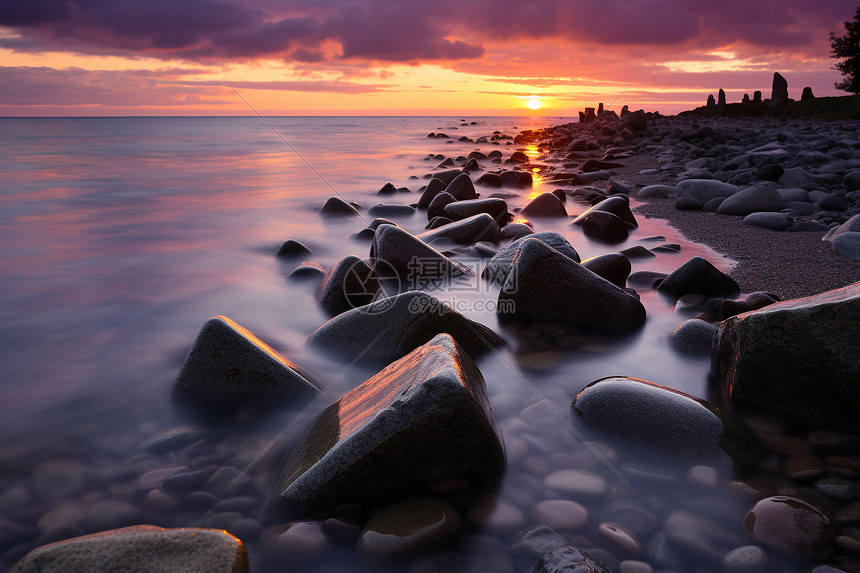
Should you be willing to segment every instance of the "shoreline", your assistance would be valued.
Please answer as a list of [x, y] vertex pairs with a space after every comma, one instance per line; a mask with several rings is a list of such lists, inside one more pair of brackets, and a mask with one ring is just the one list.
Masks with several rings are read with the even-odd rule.
[[[757, 291], [771, 292], [783, 299], [803, 298], [860, 281], [860, 262], [836, 253], [829, 242], [821, 240], [824, 234], [820, 231], [778, 231], [743, 224], [743, 216], [725, 215], [712, 212], [681, 210], [675, 208], [675, 198], [638, 198], [638, 189], [651, 184], [677, 185], [678, 178], [661, 173], [640, 174], [640, 171], [657, 167], [657, 158], [637, 149], [634, 155], [621, 161], [625, 167], [613, 169], [613, 179], [629, 184], [637, 190], [629, 196], [641, 204], [633, 209], [635, 214], [665, 220], [690, 240], [706, 245], [735, 262], [736, 266], [730, 273], [745, 293]], [[694, 118], [686, 120], [690, 125], [702, 122]], [[661, 122], [663, 117], [651, 121]], [[737, 121], [726, 118], [726, 122]]]

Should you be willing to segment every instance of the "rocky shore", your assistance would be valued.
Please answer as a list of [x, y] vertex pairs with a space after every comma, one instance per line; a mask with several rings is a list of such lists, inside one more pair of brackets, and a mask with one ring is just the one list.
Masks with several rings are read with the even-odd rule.
[[[0, 497], [0, 543], [14, 572], [84, 570], [120, 563], [126, 571], [144, 571], [156, 557], [162, 571], [496, 571], [500, 573], [585, 572], [860, 572], [860, 347], [860, 135], [854, 122], [670, 117], [624, 111], [585, 111], [580, 122], [532, 132], [458, 138], [468, 154], [429, 154], [414, 189], [382, 186], [372, 207], [336, 196], [322, 204], [318, 216], [355, 232], [339, 263], [326, 270], [299, 237], [289, 237], [274, 256], [292, 267], [289, 284], [314, 289], [316, 301], [331, 318], [308, 336], [307, 348], [344, 367], [370, 363], [378, 372], [333, 401], [324, 392], [338, 380], [321, 380], [253, 334], [254, 327], [217, 315], [203, 325], [177, 377], [172, 397], [187, 413], [189, 425], [148, 437], [96, 471], [81, 464], [44, 462]], [[712, 383], [707, 400], [604, 366], [604, 375], [557, 388], [532, 384], [565, 353], [592, 358], [643, 336], [656, 318], [678, 327], [657, 336], [691, 363], [711, 365]], [[643, 217], [664, 217], [694, 240], [708, 243], [739, 263], [729, 274], [662, 237], [640, 233]], [[275, 435], [254, 433], [253, 423], [281, 410], [310, 408], [322, 399], [328, 404], [308, 425]], [[484, 325], [442, 301], [456, 286], [475, 286], [496, 320]], [[509, 346], [512, 358], [526, 346], [533, 366], [483, 372], [486, 357], [502, 356]], [[648, 260], [671, 261], [671, 273], [638, 268]], [[601, 246], [600, 255], [582, 258], [584, 244]], [[537, 178], [546, 192], [529, 194]], [[568, 378], [581, 377], [573, 360]], [[454, 141], [444, 132], [426, 136]]]

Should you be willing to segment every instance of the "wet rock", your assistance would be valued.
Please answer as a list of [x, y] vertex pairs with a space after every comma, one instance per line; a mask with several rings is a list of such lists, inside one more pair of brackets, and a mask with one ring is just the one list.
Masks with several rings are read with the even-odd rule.
[[478, 197], [471, 179], [467, 173], [461, 173], [448, 184], [445, 191], [457, 200], [466, 200], [475, 199]]
[[429, 204], [427, 208], [427, 216], [429, 221], [437, 217], [445, 216], [445, 209], [447, 205], [454, 203], [457, 201], [453, 196], [443, 190], [435, 196]]
[[435, 217], [431, 220], [429, 222], [425, 227], [427, 230], [439, 228], [440, 227], [454, 222], [453, 220], [446, 217], [438, 216], [440, 217]]
[[768, 558], [767, 554], [761, 547], [754, 545], [745, 545], [734, 549], [727, 554], [722, 561], [722, 565], [727, 573], [757, 573], [766, 570], [768, 565]]
[[609, 492], [609, 484], [599, 475], [587, 471], [572, 469], [567, 469], [554, 472], [545, 477], [544, 484], [550, 489], [581, 500], [591, 500], [604, 498]]
[[676, 300], [687, 294], [694, 293], [702, 294], [710, 297], [719, 296], [733, 296], [740, 292], [740, 288], [734, 280], [717, 269], [706, 260], [700, 257], [693, 257], [665, 278], [658, 288], [659, 292]]
[[758, 180], [765, 181], [777, 182], [783, 174], [785, 170], [780, 164], [769, 163], [771, 164], [764, 164], [759, 166], [754, 170], [753, 174]]
[[597, 527], [598, 533], [607, 545], [616, 552], [628, 557], [635, 557], [639, 555], [643, 552], [643, 547], [641, 542], [637, 539], [635, 535], [616, 524], [604, 522]]
[[789, 496], [772, 496], [764, 499], [755, 504], [744, 520], [744, 528], [748, 534], [759, 542], [778, 549], [810, 558], [820, 560], [826, 559], [832, 554], [836, 529], [832, 517], [819, 507], [803, 499]]
[[518, 533], [511, 548], [512, 555], [519, 573], [531, 573], [541, 556], [554, 549], [567, 545], [568, 540], [551, 528], [545, 525], [539, 525]]
[[358, 551], [365, 555], [379, 558], [394, 557], [436, 547], [449, 540], [459, 530], [461, 519], [457, 511], [445, 502], [433, 497], [412, 497], [388, 506], [373, 515], [364, 527], [357, 542]]
[[595, 211], [590, 211], [573, 223], [581, 225], [584, 234], [594, 239], [611, 243], [621, 242], [627, 239], [629, 233], [627, 224], [618, 217], [610, 212], [597, 210]]
[[189, 405], [205, 413], [224, 414], [235, 414], [245, 409], [267, 409], [286, 402], [303, 403], [320, 393], [318, 387], [295, 365], [250, 332], [227, 317], [217, 316], [212, 318], [203, 325], [179, 373], [172, 390], [173, 398], [183, 404]]
[[322, 280], [326, 273], [320, 264], [312, 261], [303, 261], [300, 265], [289, 274], [288, 278], [293, 281], [309, 281]]
[[363, 260], [358, 257], [350, 255], [340, 260], [334, 268], [324, 278], [317, 291], [317, 302], [328, 312], [333, 315], [339, 314], [348, 310], [371, 303], [378, 295], [380, 288], [379, 278], [371, 267]]
[[685, 353], [696, 354], [709, 355], [712, 349], [713, 339], [719, 327], [706, 321], [698, 319], [690, 319], [679, 325], [670, 335], [670, 342], [675, 349]]
[[760, 458], [763, 448], [754, 431], [745, 423], [731, 414], [705, 401], [672, 389], [638, 379], [622, 377], [612, 377], [599, 380], [588, 385], [577, 395], [572, 404], [573, 411], [585, 426], [602, 437], [627, 446], [633, 456], [655, 458], [685, 469], [692, 465], [709, 464], [724, 473], [748, 468]]
[[374, 270], [380, 278], [398, 277], [401, 288], [421, 288], [433, 283], [444, 282], [460, 276], [473, 274], [468, 268], [447, 257], [415, 236], [400, 228], [389, 225], [381, 225], [377, 230], [369, 252]]
[[635, 246], [624, 249], [621, 252], [626, 258], [631, 259], [647, 259], [657, 257], [654, 253], [645, 247], [641, 245], [635, 245]]
[[637, 272], [630, 274], [626, 281], [628, 285], [634, 288], [639, 288], [656, 289], [662, 281], [666, 278], [667, 274], [653, 271], [637, 271]]
[[563, 202], [557, 196], [552, 193], [542, 193], [527, 204], [522, 210], [520, 214], [525, 217], [539, 218], [567, 217], [567, 213]]
[[386, 362], [403, 357], [441, 333], [448, 333], [472, 356], [478, 356], [494, 347], [504, 345], [503, 340], [490, 329], [463, 316], [438, 299], [422, 291], [408, 291], [341, 314], [324, 324], [309, 337], [308, 344], [327, 350], [346, 359], [365, 357], [369, 360]]
[[484, 495], [470, 508], [467, 515], [468, 521], [486, 531], [498, 532], [511, 531], [522, 527], [525, 521], [523, 513], [516, 507], [510, 503], [494, 495]]
[[748, 541], [743, 536], [725, 528], [715, 521], [706, 517], [681, 510], [676, 511], [669, 515], [664, 524], [667, 540], [672, 548], [682, 555], [692, 560], [709, 562], [714, 565], [719, 565], [731, 550]]
[[620, 288], [625, 287], [632, 268], [631, 264], [629, 259], [621, 253], [609, 253], [587, 259], [582, 262], [583, 267], [589, 270]]
[[661, 198], [668, 198], [676, 196], [676, 190], [673, 186], [658, 184], [650, 185], [644, 187], [638, 191], [637, 196], [642, 199]]
[[860, 498], [860, 482], [836, 478], [825, 478], [818, 480], [815, 484], [816, 490], [829, 498], [845, 502], [853, 501]]
[[501, 228], [501, 238], [504, 240], [509, 240], [513, 241], [534, 233], [533, 229], [527, 225], [520, 223], [511, 223]]
[[589, 512], [584, 506], [574, 501], [562, 499], [553, 499], [540, 501], [532, 510], [532, 516], [537, 523], [562, 531], [578, 530], [584, 527], [589, 521]]
[[375, 217], [407, 217], [413, 215], [417, 210], [413, 207], [408, 205], [390, 204], [378, 204], [369, 208], [368, 214]]
[[400, 360], [396, 361], [340, 399], [319, 415], [275, 480], [274, 492], [285, 507], [300, 511], [351, 502], [363, 503], [421, 491], [434, 484], [451, 480], [480, 481], [497, 477], [504, 470], [504, 450], [489, 406], [483, 377], [473, 362], [449, 335], [441, 334]]
[[603, 511], [600, 516], [601, 520], [619, 524], [632, 533], [641, 538], [645, 538], [653, 532], [657, 525], [657, 519], [655, 515], [639, 506], [633, 505], [619, 504]]
[[322, 207], [319, 212], [321, 215], [328, 216], [354, 216], [358, 215], [358, 211], [352, 205], [337, 197], [330, 197]]
[[[525, 237], [513, 241], [492, 258], [482, 272], [481, 276], [485, 279], [496, 284], [503, 285], [509, 274], [513, 260]], [[569, 242], [560, 234], [552, 232], [533, 233], [530, 228], [526, 227], [530, 231], [526, 237], [539, 240], [576, 262], [580, 261], [579, 255]]]
[[495, 187], [497, 188], [502, 186], [502, 183], [500, 175], [496, 173], [486, 173], [481, 175], [475, 183], [476, 185], [480, 185], [490, 187]]
[[623, 221], [634, 227], [639, 227], [635, 217], [630, 209], [628, 201], [624, 198], [620, 197], [610, 197], [595, 205], [584, 213], [573, 220], [573, 224], [582, 224], [585, 218], [591, 213], [595, 211], [603, 211], [611, 213], [615, 215]]
[[38, 548], [27, 554], [14, 568], [14, 573], [26, 573], [48, 571], [100, 571], [109, 569], [132, 573], [158, 571], [166, 573], [244, 573], [249, 571], [247, 551], [241, 541], [224, 531], [197, 528], [165, 529], [149, 525], [139, 525], [70, 539]]
[[857, 384], [858, 358], [857, 342], [860, 338], [860, 282], [845, 287], [802, 299], [783, 301], [727, 319], [720, 326], [714, 348], [713, 368], [723, 382], [733, 404], [745, 405], [791, 418], [801, 423], [857, 430], [860, 426], [854, 405], [860, 402], [860, 388]]
[[678, 183], [677, 187], [679, 199], [683, 198], [687, 198], [695, 200], [703, 204], [712, 199], [722, 197], [729, 197], [740, 191], [737, 186], [711, 179], [688, 179]]
[[505, 171], [500, 174], [500, 179], [502, 187], [512, 187], [522, 189], [526, 189], [532, 186], [533, 182], [531, 173], [522, 171]]
[[420, 209], [427, 209], [433, 200], [437, 195], [445, 190], [446, 184], [436, 177], [430, 179], [421, 196], [416, 206]]
[[612, 569], [594, 560], [588, 553], [569, 545], [552, 550], [541, 556], [534, 568], [532, 573], [612, 573]]
[[310, 249], [300, 242], [291, 239], [284, 242], [279, 248], [276, 254], [278, 257], [285, 258], [293, 258], [304, 257], [312, 253]]
[[791, 225], [791, 221], [783, 213], [767, 212], [755, 212], [746, 216], [743, 220], [743, 224], [765, 228], [778, 231], [786, 230]]
[[463, 171], [458, 169], [448, 170], [434, 173], [432, 178], [436, 178], [443, 182], [446, 186], [450, 184], [454, 179], [463, 173]]
[[503, 199], [495, 198], [489, 198], [485, 199], [478, 199], [459, 201], [446, 205], [443, 211], [445, 215], [454, 220], [459, 220], [483, 213], [490, 215], [498, 224], [502, 225], [506, 224], [510, 216], [508, 212], [508, 205]]
[[501, 231], [497, 222], [489, 214], [481, 213], [436, 228], [417, 235], [418, 239], [426, 243], [430, 243], [438, 239], [445, 239], [460, 244], [471, 245], [479, 241], [488, 241], [497, 244], [501, 239]]
[[[511, 269], [499, 295], [498, 315], [500, 319], [514, 321], [536, 321], [569, 324], [580, 328], [618, 333], [631, 332], [640, 328], [645, 320], [645, 309], [636, 298], [539, 240], [525, 237], [512, 261]], [[503, 309], [510, 312], [502, 313]]]

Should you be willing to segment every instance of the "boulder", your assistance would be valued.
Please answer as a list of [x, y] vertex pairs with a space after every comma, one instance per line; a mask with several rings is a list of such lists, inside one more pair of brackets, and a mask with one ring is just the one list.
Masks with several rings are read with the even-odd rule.
[[629, 235], [628, 226], [623, 220], [611, 212], [599, 210], [590, 210], [571, 224], [577, 224], [582, 226], [583, 233], [587, 236], [597, 240], [609, 243], [616, 243], [621, 242], [627, 239]]
[[751, 467], [762, 455], [763, 447], [755, 432], [742, 420], [710, 403], [676, 390], [646, 381], [627, 377], [609, 377], [590, 383], [577, 395], [572, 404], [574, 413], [587, 429], [600, 437], [629, 448], [631, 456], [652, 460], [657, 459], [682, 469], [697, 465], [709, 465], [726, 474]]
[[370, 251], [370, 257], [374, 271], [382, 278], [399, 278], [401, 289], [418, 288], [452, 279], [464, 275], [473, 275], [471, 270], [447, 257], [415, 236], [400, 228], [390, 225], [381, 225], [375, 233]]
[[294, 511], [311, 511], [350, 502], [368, 504], [420, 492], [443, 482], [479, 482], [497, 477], [504, 470], [505, 456], [501, 438], [490, 408], [484, 380], [476, 365], [448, 334], [439, 334], [343, 396], [318, 416], [274, 481], [274, 493], [281, 504]]
[[623, 221], [634, 227], [638, 227], [638, 223], [629, 206], [628, 200], [623, 197], [617, 196], [615, 197], [609, 197], [601, 201], [573, 220], [573, 224], [581, 224], [584, 219], [591, 213], [595, 211], [603, 211], [611, 213], [615, 215]]
[[434, 198], [440, 193], [445, 190], [446, 184], [439, 179], [435, 177], [431, 178], [423, 192], [417, 204], [418, 209], [427, 209]]
[[721, 323], [715, 342], [712, 365], [732, 403], [775, 413], [803, 424], [838, 427], [855, 431], [860, 430], [860, 419], [857, 415], [856, 404], [860, 403], [860, 384], [856, 373], [860, 370], [860, 282], [848, 286], [809, 297], [778, 302], [757, 310], [734, 316]]
[[481, 175], [475, 183], [475, 184], [490, 187], [501, 187], [502, 183], [500, 175], [496, 173], [486, 173]]
[[768, 187], [752, 187], [740, 191], [726, 198], [717, 209], [717, 214], [732, 215], [747, 215], [757, 212], [777, 212], [782, 210], [785, 206], [784, 201], [780, 195], [775, 189]]
[[511, 223], [501, 228], [501, 238], [504, 240], [509, 240], [513, 241], [534, 233], [534, 230], [528, 225], [521, 223]]
[[440, 216], [444, 216], [446, 206], [457, 201], [453, 196], [446, 192], [442, 191], [437, 194], [430, 202], [427, 208], [427, 213], [428, 221]]
[[710, 355], [713, 344], [713, 340], [717, 330], [717, 326], [704, 320], [698, 319], [689, 319], [678, 326], [669, 336], [670, 344], [677, 350], [684, 353], [695, 354]]
[[535, 218], [552, 217], [567, 217], [567, 213], [563, 202], [552, 192], [543, 193], [532, 200], [522, 209], [520, 214], [525, 217]]
[[566, 545], [552, 550], [541, 556], [531, 573], [612, 573], [613, 569], [597, 561], [588, 553], [570, 545]]
[[449, 170], [437, 172], [432, 174], [432, 177], [438, 179], [443, 182], [446, 186], [450, 184], [454, 179], [463, 173], [463, 171], [458, 169]]
[[358, 215], [358, 211], [352, 205], [337, 197], [330, 197], [322, 207], [319, 212], [321, 215], [328, 216], [353, 216]]
[[150, 525], [139, 525], [73, 538], [36, 548], [28, 553], [13, 569], [14, 573], [31, 573], [57, 571], [121, 571], [125, 573], [149, 573], [155, 571], [166, 573], [248, 573], [249, 567], [247, 551], [240, 540], [223, 530], [194, 528], [166, 529]]
[[737, 186], [711, 179], [687, 179], [678, 183], [677, 188], [679, 198], [689, 198], [694, 199], [703, 204], [712, 199], [722, 197], [729, 197], [740, 191]]
[[854, 231], [847, 231], [833, 236], [831, 242], [834, 250], [841, 255], [854, 260], [860, 261], [860, 232]]
[[449, 183], [445, 189], [445, 192], [451, 195], [457, 200], [464, 200], [475, 199], [478, 197], [473, 183], [469, 175], [465, 173], [461, 173]]
[[767, 497], [756, 503], [744, 519], [744, 528], [750, 536], [765, 545], [790, 553], [819, 561], [825, 560], [833, 553], [837, 527], [832, 516], [820, 507], [804, 499], [785, 495]]
[[312, 254], [311, 250], [305, 245], [298, 241], [290, 239], [284, 242], [279, 248], [276, 254], [279, 257], [287, 259], [305, 257]]
[[640, 189], [637, 194], [637, 197], [642, 199], [661, 198], [668, 198], [676, 195], [676, 189], [672, 186], [660, 184], [655, 184], [646, 186]]
[[529, 188], [533, 185], [533, 181], [531, 173], [523, 171], [505, 171], [500, 174], [500, 178], [501, 186], [506, 187], [513, 187], [523, 189]]
[[366, 356], [368, 360], [385, 362], [401, 358], [440, 333], [448, 333], [473, 357], [505, 343], [502, 339], [488, 328], [463, 316], [438, 299], [423, 291], [408, 291], [395, 296], [378, 300], [366, 306], [350, 310], [335, 317], [324, 324], [309, 337], [308, 343], [350, 360]]
[[317, 291], [317, 302], [329, 313], [335, 315], [357, 307], [371, 303], [378, 295], [380, 288], [379, 278], [370, 266], [363, 260], [353, 255], [342, 258], [337, 264], [324, 278]]
[[288, 402], [303, 403], [319, 394], [319, 388], [300, 369], [246, 329], [225, 316], [217, 316], [208, 320], [200, 330], [172, 388], [172, 395], [175, 400], [207, 414], [230, 415], [246, 410], [268, 409]]
[[478, 199], [458, 201], [445, 206], [443, 210], [444, 215], [453, 220], [459, 220], [483, 213], [490, 215], [499, 225], [505, 225], [510, 217], [507, 204], [503, 199], [497, 198], [488, 198], [484, 199]]
[[708, 261], [700, 257], [693, 257], [665, 278], [657, 289], [660, 293], [664, 294], [676, 300], [687, 294], [696, 293], [711, 297], [720, 296], [733, 296], [740, 292], [740, 288], [734, 280], [717, 269]]
[[461, 220], [455, 221], [417, 235], [417, 238], [429, 244], [438, 239], [443, 239], [466, 245], [471, 245], [479, 241], [499, 242], [501, 238], [499, 225], [491, 216], [485, 213], [480, 213]]
[[492, 283], [503, 285], [507, 278], [514, 258], [525, 237], [538, 239], [576, 262], [581, 261], [578, 253], [562, 235], [552, 232], [531, 233], [527, 235], [513, 241], [492, 258], [482, 272], [481, 276]]
[[582, 265], [587, 269], [614, 284], [620, 288], [625, 288], [627, 281], [632, 269], [630, 260], [623, 253], [608, 253], [582, 261]]
[[788, 84], [784, 77], [775, 71], [773, 78], [772, 87], [772, 92], [769, 106], [771, 110], [780, 110], [788, 101]]
[[406, 217], [414, 215], [416, 211], [415, 207], [409, 205], [391, 204], [376, 204], [368, 209], [368, 214], [374, 217]]
[[582, 329], [618, 333], [632, 332], [639, 329], [645, 322], [646, 312], [639, 300], [617, 286], [597, 275], [540, 240], [525, 237], [515, 255], [509, 273], [499, 295], [497, 311], [500, 320], [523, 322], [535, 321], [568, 324]]

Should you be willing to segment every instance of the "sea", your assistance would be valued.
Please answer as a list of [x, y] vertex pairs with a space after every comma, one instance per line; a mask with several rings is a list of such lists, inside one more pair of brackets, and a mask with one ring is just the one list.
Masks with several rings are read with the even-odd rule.
[[[97, 501], [120, 500], [138, 510], [115, 524], [206, 525], [209, 514], [167, 509], [160, 514], [147, 513], [130, 466], [143, 471], [180, 464], [175, 457], [152, 458], [145, 445], [164, 433], [195, 424], [170, 401], [171, 388], [200, 327], [212, 316], [224, 315], [239, 323], [320, 381], [327, 391], [316, 408], [244, 422], [236, 434], [258, 436], [268, 458], [277, 458], [322, 408], [375, 373], [379, 366], [344, 362], [306, 346], [307, 337], [330, 318], [315, 302], [315, 284], [289, 279], [299, 261], [279, 261], [274, 252], [288, 238], [303, 242], [313, 251], [307, 258], [330, 270], [345, 255], [369, 256], [369, 243], [352, 238], [373, 219], [366, 210], [378, 202], [413, 204], [442, 157], [458, 158], [472, 151], [525, 151], [537, 164], [545, 160], [536, 146], [511, 145], [509, 138], [475, 144], [476, 139], [573, 121], [556, 117], [246, 117], [0, 118], [0, 366], [0, 515], [18, 534], [0, 536], [0, 548], [7, 566], [39, 543], [91, 532], [74, 520], [56, 531], [45, 514], [70, 503], [84, 513]], [[667, 337], [685, 318], [654, 291], [639, 291], [649, 317], [641, 333], [621, 338], [582, 337], [561, 347], [502, 328], [492, 307], [499, 289], [476, 280], [470, 289], [455, 291], [440, 287], [434, 294], [499, 333], [509, 344], [476, 360], [509, 450], [509, 466], [500, 488], [501, 498], [521, 515], [520, 528], [533, 524], [529, 506], [546, 493], [541, 480], [582, 439], [569, 422], [571, 401], [585, 385], [607, 376], [632, 376], [706, 398], [720, 399], [708, 380], [709, 360], [675, 352]], [[566, 219], [533, 221], [537, 230], [565, 234], [583, 259], [635, 245], [655, 246], [654, 236], [682, 246], [680, 251], [633, 262], [633, 270], [672, 271], [692, 256], [703, 256], [725, 271], [734, 263], [706, 247], [691, 242], [662, 220], [639, 218], [640, 226], [622, 247], [591, 241]], [[377, 570], [378, 564], [358, 565], [347, 550], [313, 561], [312, 570]], [[362, 205], [359, 217], [327, 219], [317, 213], [328, 197], [339, 197]], [[533, 187], [508, 200], [512, 212], [555, 185], [537, 173]], [[262, 506], [271, 468], [260, 468], [250, 459], [240, 467], [255, 479], [255, 498]], [[422, 232], [428, 221], [422, 211], [394, 220], [411, 233]], [[252, 571], [282, 570], [255, 557], [254, 527], [249, 528]], [[512, 534], [503, 524], [482, 534], [504, 545]], [[213, 441], [240, 441], [227, 426], [210, 429]], [[614, 470], [597, 463], [592, 470], [622, 490]], [[381, 199], [375, 192], [388, 183], [412, 190]], [[482, 552], [460, 539], [445, 549], [469, 555]], [[577, 215], [589, 206], [567, 200], [568, 214]], [[533, 434], [523, 428], [522, 419], [540, 419]], [[411, 571], [414, 561], [384, 567]], [[597, 525], [599, 509], [585, 503]], [[449, 138], [426, 137], [443, 131]]]

